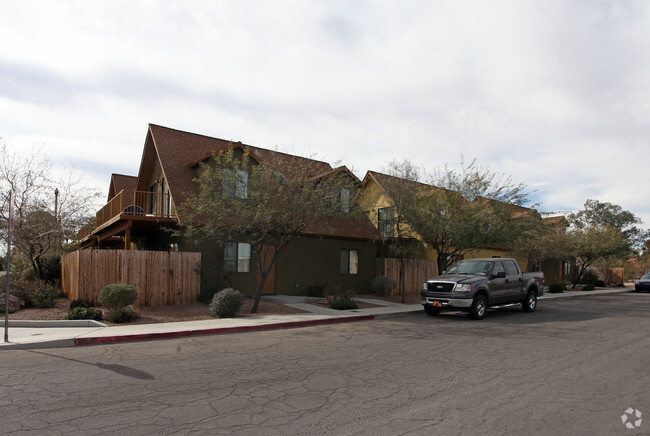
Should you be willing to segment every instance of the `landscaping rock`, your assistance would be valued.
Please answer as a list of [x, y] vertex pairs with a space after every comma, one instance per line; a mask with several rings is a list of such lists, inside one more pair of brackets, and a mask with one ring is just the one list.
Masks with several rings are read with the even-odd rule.
[[[24, 299], [13, 295], [9, 294], [9, 308], [12, 309], [17, 310], [24, 307], [25, 303]], [[5, 309], [6, 293], [2, 293], [0, 296], [0, 309], [4, 312]]]

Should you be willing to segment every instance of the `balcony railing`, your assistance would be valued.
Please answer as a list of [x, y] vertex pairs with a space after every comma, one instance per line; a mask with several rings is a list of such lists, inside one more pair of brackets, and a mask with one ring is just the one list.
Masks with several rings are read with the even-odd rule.
[[167, 193], [162, 193], [128, 190], [122, 190], [106, 205], [96, 214], [96, 227], [99, 227], [113, 219], [119, 216], [147, 217], [158, 218], [176, 218], [170, 195]]
[[90, 236], [95, 227], [93, 224], [88, 224], [80, 229], [78, 235], [79, 240], [82, 240]]

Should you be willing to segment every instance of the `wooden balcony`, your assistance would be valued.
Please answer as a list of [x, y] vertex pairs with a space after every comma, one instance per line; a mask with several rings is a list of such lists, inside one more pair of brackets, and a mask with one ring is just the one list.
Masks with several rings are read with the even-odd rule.
[[139, 229], [149, 229], [176, 224], [178, 220], [170, 195], [166, 193], [162, 193], [128, 190], [122, 190], [96, 214], [96, 220], [94, 226], [90, 225], [80, 229], [79, 238], [83, 246], [95, 246], [101, 241], [117, 241], [126, 247], [130, 246], [131, 236], [131, 231]]
[[177, 217], [173, 209], [170, 195], [167, 193], [155, 193], [143, 191], [122, 190], [115, 197], [96, 214], [96, 227], [97, 229], [117, 219], [176, 219]]

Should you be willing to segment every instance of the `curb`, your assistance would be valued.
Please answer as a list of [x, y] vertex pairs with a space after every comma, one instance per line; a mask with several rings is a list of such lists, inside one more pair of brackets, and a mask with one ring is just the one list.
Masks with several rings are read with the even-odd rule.
[[170, 339], [201, 335], [210, 335], [234, 333], [302, 327], [363, 321], [376, 319], [376, 315], [360, 315], [358, 316], [344, 317], [314, 320], [285, 322], [262, 325], [258, 325], [204, 329], [200, 330], [180, 331], [141, 334], [110, 336], [83, 337], [74, 339], [74, 345], [80, 346], [97, 345], [113, 343], [133, 342], [163, 339]]
[[92, 320], [8, 320], [8, 327], [35, 328], [55, 328], [78, 327], [108, 327], [108, 325]]

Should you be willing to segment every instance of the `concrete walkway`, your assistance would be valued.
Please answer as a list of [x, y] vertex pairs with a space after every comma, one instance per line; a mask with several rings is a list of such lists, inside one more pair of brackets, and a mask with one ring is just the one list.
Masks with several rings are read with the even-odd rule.
[[[309, 304], [312, 299], [305, 297], [277, 296], [269, 296], [263, 298], [307, 311], [303, 314], [279, 315], [166, 323], [109, 326], [92, 321], [9, 321], [8, 335], [9, 342], [0, 342], [0, 350], [46, 348], [64, 347], [175, 338], [199, 335], [218, 334], [300, 327], [363, 321], [402, 315], [415, 312], [422, 313], [422, 306], [418, 304], [409, 305], [369, 299], [357, 299], [358, 301], [370, 303], [381, 307], [344, 311], [340, 311]], [[570, 291], [559, 294], [546, 294], [539, 300], [628, 292], [630, 288], [608, 288], [591, 291]], [[4, 322], [2, 322], [3, 337], [4, 339]]]

